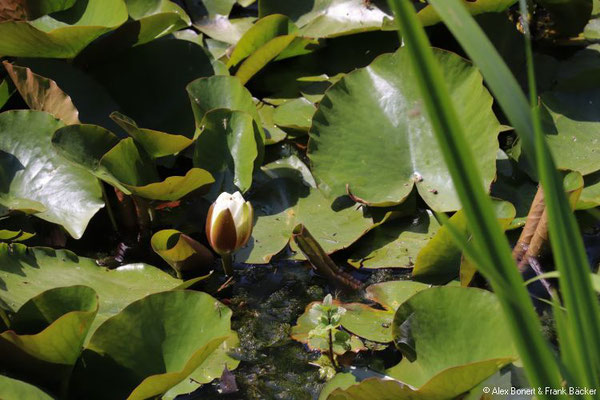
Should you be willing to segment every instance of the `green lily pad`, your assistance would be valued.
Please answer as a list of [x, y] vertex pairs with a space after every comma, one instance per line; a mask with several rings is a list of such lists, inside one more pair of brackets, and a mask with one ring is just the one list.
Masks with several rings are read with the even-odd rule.
[[[191, 373], [207, 361], [209, 357], [232, 333], [230, 326], [231, 311], [208, 294], [190, 291], [172, 291], [154, 294], [132, 303], [97, 329], [86, 347], [74, 372], [75, 391], [81, 397], [91, 399], [122, 398], [135, 399], [147, 399], [164, 393], [187, 377]], [[112, 384], [106, 385], [107, 379]]]
[[316, 108], [311, 101], [304, 98], [298, 98], [286, 102], [276, 108], [273, 114], [273, 122], [279, 127], [296, 129], [306, 131], [311, 127], [313, 115], [315, 114]]
[[64, 125], [47, 113], [35, 111], [10, 111], [0, 114], [0, 150], [4, 155], [1, 159], [3, 174], [0, 202], [5, 207], [15, 209], [29, 208], [30, 201], [43, 206], [44, 210], [35, 215], [41, 219], [61, 225], [75, 238], [81, 238], [89, 221], [103, 205], [100, 184], [96, 178], [84, 169], [70, 163], [59, 155], [50, 143], [53, 132]]
[[[517, 2], [517, 0], [480, 0], [474, 1], [465, 0], [464, 4], [468, 11], [473, 15], [496, 12], [502, 12], [506, 10], [511, 6]], [[424, 26], [430, 26], [442, 22], [434, 8], [428, 5], [418, 12], [419, 19]]]
[[222, 109], [218, 109], [206, 113], [200, 125], [202, 130], [196, 141], [194, 155], [194, 165], [208, 170], [214, 177], [216, 181], [211, 190], [211, 197], [215, 198], [223, 191], [232, 193], [238, 190], [243, 193], [249, 189], [252, 183], [253, 168], [259, 153], [260, 133], [255, 121], [251, 115], [245, 112]]
[[14, 65], [4, 61], [3, 64], [19, 93], [31, 110], [44, 111], [63, 121], [66, 125], [79, 123], [78, 117], [79, 113], [69, 96], [59, 88], [54, 81], [33, 73], [29, 68], [21, 67]]
[[[255, 221], [252, 236], [247, 246], [236, 253], [236, 260], [249, 263], [267, 263], [289, 243], [294, 227], [302, 223], [310, 232], [328, 254], [347, 247], [357, 240], [373, 227], [374, 223], [368, 213], [347, 197], [334, 200], [326, 198], [320, 191], [304, 184], [300, 177], [271, 179], [256, 189], [248, 199], [252, 203], [255, 213]], [[296, 259], [303, 259], [299, 253]]]
[[[460, 388], [457, 394], [467, 391], [472, 387], [518, 357], [509, 328], [499, 302], [493, 293], [479, 289], [455, 287], [437, 287], [421, 291], [404, 302], [397, 310], [393, 325], [393, 331], [395, 344], [405, 356], [400, 363], [387, 371], [390, 376], [415, 388], [419, 388], [436, 378], [449, 373], [454, 368], [454, 383], [445, 377], [446, 386], [452, 383], [456, 389]], [[474, 381], [471, 375], [475, 375], [479, 379]]]
[[427, 211], [412, 217], [397, 219], [384, 223], [375, 228], [351, 248], [352, 252], [348, 261], [352, 265], [357, 268], [375, 269], [380, 268], [412, 268], [419, 252], [434, 236], [440, 226], [431, 212]]
[[[348, 185], [354, 196], [368, 205], [389, 206], [403, 202], [415, 186], [423, 199], [434, 211], [454, 211], [461, 207], [451, 179], [423, 108], [406, 50], [402, 48], [393, 54], [381, 56], [367, 67], [348, 74], [328, 90], [313, 118], [308, 151], [319, 187], [335, 196], [345, 194]], [[474, 153], [478, 155], [476, 162], [485, 187], [489, 187], [495, 175], [495, 162], [498, 145], [497, 137], [501, 127], [492, 110], [492, 98], [483, 85], [480, 73], [468, 62], [452, 53], [437, 49], [435, 53], [444, 74], [465, 133]]]
[[154, 158], [175, 154], [190, 146], [193, 141], [185, 136], [179, 135], [175, 135], [150, 129], [139, 128], [134, 120], [118, 112], [113, 112], [110, 117], [143, 147], [147, 154]]
[[70, 371], [81, 353], [82, 346], [98, 310], [98, 299], [94, 290], [85, 286], [72, 286], [50, 289], [28, 300], [17, 312], [11, 321], [10, 329], [0, 334], [0, 352], [3, 368], [14, 373], [21, 373], [28, 372], [33, 375], [38, 375], [41, 369], [43, 373], [41, 379], [45, 381], [58, 380]]
[[346, 382], [340, 388], [333, 391], [327, 400], [369, 400], [375, 398], [383, 400], [445, 400], [449, 398], [455, 398], [469, 390], [496, 372], [507, 361], [503, 359], [472, 363], [464, 366], [446, 369], [417, 389], [413, 389], [404, 383], [395, 380], [372, 378], [364, 380], [357, 385], [347, 386], [351, 382]]
[[600, 152], [600, 141], [598, 137], [600, 133], [600, 125], [595, 117], [595, 104], [600, 101], [600, 86], [591, 85], [591, 87], [560, 90], [546, 93], [542, 96], [543, 107], [542, 114], [547, 141], [559, 169], [566, 169], [580, 172], [583, 176], [600, 170], [600, 163], [596, 161]]
[[283, 2], [276, 0], [260, 0], [259, 5], [259, 16], [263, 17], [270, 14], [281, 14], [289, 16], [300, 28], [300, 33], [305, 36], [318, 38], [333, 37], [374, 30], [381, 30], [386, 20], [391, 19], [391, 12], [382, 10], [375, 2], [366, 2], [362, 0], [324, 0], [312, 2], [306, 2], [302, 0], [291, 0]]
[[0, 111], [2, 108], [10, 98], [14, 92], [14, 88], [10, 85], [6, 79], [0, 81]]
[[234, 67], [244, 60], [239, 67], [235, 75], [245, 84], [253, 76], [269, 62], [277, 57], [295, 40], [298, 29], [292, 21], [286, 16], [277, 14], [267, 16], [258, 20], [240, 39], [236, 45], [227, 64], [228, 67]]
[[584, 178], [585, 186], [581, 194], [579, 201], [577, 205], [577, 209], [587, 209], [595, 207], [600, 205], [600, 173], [595, 173], [589, 175]]
[[254, 53], [273, 39], [279, 36], [283, 36], [295, 33], [298, 29], [295, 25], [287, 16], [275, 14], [259, 19], [244, 35], [237, 43], [227, 63], [227, 67], [232, 67], [237, 65], [246, 58]]
[[212, 77], [199, 79], [192, 82], [187, 86], [187, 91], [191, 100], [193, 110], [197, 126], [201, 131], [201, 123], [208, 112], [217, 109], [229, 109], [233, 111], [240, 111], [245, 112], [252, 116], [258, 125], [261, 131], [261, 135], [264, 139], [264, 133], [262, 130], [262, 123], [255, 104], [249, 91], [243, 86], [238, 78], [229, 76], [214, 76]]
[[77, 256], [69, 251], [44, 248], [28, 248], [19, 244], [8, 245], [0, 242], [0, 307], [12, 311], [16, 311], [31, 298], [47, 290], [62, 286], [77, 285], [89, 286], [97, 292], [99, 300], [99, 311], [90, 330], [92, 332], [105, 320], [117, 313], [130, 303], [152, 293], [173, 289], [183, 283], [154, 267], [144, 264], [130, 264], [111, 270], [97, 266], [94, 260]]
[[52, 397], [40, 389], [26, 382], [0, 375], [0, 398], [7, 400], [20, 400], [24, 399], [33, 400], [53, 400], [53, 397]]
[[0, 216], [0, 241], [17, 241], [21, 242], [30, 239], [36, 234], [29, 217], [23, 213], [13, 213], [11, 214]]
[[118, 56], [110, 55], [104, 63], [96, 63], [89, 73], [103, 85], [120, 108], [121, 112], [137, 122], [140, 126], [165, 132], [192, 137], [194, 130], [194, 121], [185, 90], [186, 85], [195, 79], [213, 75], [214, 71], [210, 59], [201, 47], [188, 41], [180, 40], [159, 40], [129, 49]]
[[[129, 15], [133, 20], [121, 27], [120, 31], [136, 31], [137, 39], [134, 43], [138, 45], [146, 43], [173, 32], [191, 25], [191, 20], [184, 10], [175, 3], [169, 0], [126, 0], [127, 8]], [[118, 30], [115, 35], [119, 36]]]
[[151, 237], [151, 245], [153, 250], [170, 265], [173, 269], [179, 273], [194, 270], [198, 270], [207, 269], [214, 260], [214, 257], [211, 251], [203, 245], [190, 237], [176, 230], [170, 229], [157, 232]]
[[229, 353], [239, 346], [239, 342], [238, 335], [233, 332], [213, 353], [209, 355], [206, 361], [187, 377], [178, 384], [169, 390], [163, 397], [164, 400], [170, 400], [175, 399], [177, 395], [190, 393], [199, 388], [201, 384], [209, 383], [215, 379], [221, 377], [225, 366], [230, 371], [234, 370], [239, 365], [240, 361], [229, 356]]
[[[436, 232], [434, 237], [421, 249], [417, 256], [412, 274], [413, 278], [423, 281], [437, 283], [446, 283], [459, 276], [460, 263], [462, 250], [456, 243], [447, 228], [443, 226]], [[512, 204], [504, 201], [494, 201], [493, 203], [496, 215], [503, 229], [507, 229], [517, 213]], [[466, 236], [468, 234], [467, 225], [467, 220], [462, 209], [452, 216], [449, 220], [456, 230]]]
[[251, 28], [255, 18], [253, 17], [247, 17], [230, 19], [229, 15], [235, 3], [235, 0], [204, 0], [194, 1], [186, 0], [187, 5], [193, 18], [194, 27], [203, 33], [219, 41], [227, 43], [230, 45], [235, 45], [247, 30]]
[[275, 109], [274, 107], [268, 104], [262, 102], [257, 105], [257, 109], [261, 120], [263, 125], [263, 129], [265, 133], [265, 145], [275, 144], [282, 141], [286, 138], [287, 134], [285, 131], [276, 126], [273, 120], [273, 116]]
[[409, 281], [391, 281], [369, 286], [366, 290], [368, 298], [379, 303], [384, 309], [375, 308], [365, 304], [359, 303], [341, 304], [347, 310], [341, 319], [341, 325], [350, 332], [360, 337], [371, 341], [383, 343], [388, 343], [393, 341], [392, 327], [395, 313], [400, 305], [415, 294], [430, 287], [431, 286], [422, 283]]
[[0, 36], [2, 40], [0, 44], [0, 54], [21, 57], [73, 58], [96, 38], [116, 28], [125, 22], [128, 18], [126, 6], [123, 0], [79, 0], [70, 9], [44, 16], [32, 21], [8, 21], [0, 22]]
[[193, 168], [188, 171], [185, 176], [171, 176], [160, 182], [155, 166], [145, 151], [131, 137], [120, 141], [113, 133], [99, 126], [91, 125], [71, 125], [57, 130], [52, 139], [52, 144], [69, 160], [87, 169], [93, 174], [127, 194], [133, 194], [153, 200], [173, 201], [177, 200], [193, 191], [205, 189], [215, 181], [210, 172], [197, 168]]

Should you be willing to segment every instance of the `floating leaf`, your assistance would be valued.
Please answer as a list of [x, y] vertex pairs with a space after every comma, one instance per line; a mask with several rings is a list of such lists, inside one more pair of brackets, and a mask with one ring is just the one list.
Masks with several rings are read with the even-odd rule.
[[227, 63], [227, 67], [235, 66], [246, 58], [250, 56], [276, 37], [289, 35], [297, 32], [297, 27], [287, 16], [274, 14], [260, 19], [251, 27], [237, 43]]
[[[190, 291], [171, 291], [151, 295], [131, 304], [99, 327], [90, 340], [74, 372], [75, 390], [82, 397], [90, 399], [123, 398], [143, 400], [162, 394], [183, 380], [197, 368], [207, 361], [209, 357], [232, 333], [230, 326], [231, 311], [208, 294]], [[110, 385], [103, 384], [108, 380]]]
[[235, 45], [247, 30], [251, 28], [255, 18], [251, 17], [229, 19], [229, 15], [235, 3], [235, 0], [186, 0], [186, 3], [193, 17], [194, 27], [203, 33], [219, 41], [227, 43], [231, 45]]
[[258, 128], [251, 115], [240, 111], [221, 110], [208, 111], [201, 123], [202, 130], [196, 141], [194, 155], [194, 165], [208, 170], [215, 178], [216, 182], [211, 192], [211, 196], [216, 198], [218, 194], [225, 191], [231, 193], [239, 190], [243, 193], [249, 189], [252, 182], [253, 168], [258, 155], [257, 140], [261, 140]]
[[40, 389], [28, 383], [15, 379], [0, 375], [0, 398], [7, 400], [19, 400], [23, 399], [32, 400], [53, 400], [53, 398]]
[[191, 24], [190, 18], [181, 7], [169, 0], [126, 0], [127, 8], [129, 15], [133, 20], [122, 26], [120, 30], [115, 33], [118, 39], [122, 39], [121, 32], [127, 33], [135, 31], [137, 36], [134, 42], [135, 45], [143, 44], [188, 26]]
[[9, 371], [34, 375], [37, 380], [45, 381], [58, 380], [64, 377], [70, 370], [80, 355], [84, 341], [98, 310], [98, 299], [94, 290], [85, 286], [72, 286], [51, 289], [44, 292], [27, 301], [16, 313], [11, 321], [10, 330], [0, 333], [0, 360], [4, 360], [3, 367]]
[[348, 262], [355, 267], [372, 269], [379, 268], [412, 268], [419, 252], [434, 236], [440, 226], [430, 211], [422, 212], [415, 216], [389, 221], [373, 229], [364, 238], [351, 248], [352, 252]]
[[118, 112], [111, 113], [111, 118], [118, 124], [143, 147], [147, 154], [154, 158], [175, 154], [190, 146], [193, 141], [185, 136], [169, 134], [164, 132], [143, 128], [139, 128], [134, 120]]
[[14, 209], [30, 208], [22, 200], [43, 205], [43, 209], [36, 216], [45, 220], [62, 225], [75, 239], [81, 237], [89, 221], [103, 205], [100, 185], [97, 179], [87, 171], [70, 163], [59, 155], [50, 142], [53, 132], [62, 127], [62, 123], [46, 113], [35, 111], [10, 111], [0, 114], [0, 150], [3, 155], [0, 159], [4, 176], [0, 196], [0, 203], [6, 207]]
[[[418, 254], [412, 274], [414, 278], [423, 281], [437, 283], [446, 283], [458, 276], [462, 251], [459, 245], [457, 245], [447, 227], [442, 226], [436, 233], [434, 237], [424, 246]], [[507, 228], [516, 215], [516, 210], [512, 204], [504, 201], [494, 201], [493, 203], [496, 215], [503, 229]], [[468, 234], [466, 217], [461, 209], [451, 217], [448, 222], [452, 224], [456, 231], [460, 232], [465, 236]]]
[[103, 34], [115, 29], [127, 20], [127, 9], [123, 0], [79, 0], [70, 9], [42, 17], [32, 21], [8, 21], [0, 22], [0, 54], [11, 56], [25, 57], [73, 58], [91, 42]]
[[173, 289], [183, 283], [154, 267], [142, 263], [125, 265], [113, 270], [100, 267], [92, 259], [80, 257], [69, 251], [44, 248], [28, 248], [19, 244], [14, 244], [10, 247], [0, 242], [0, 306], [10, 311], [16, 311], [31, 298], [47, 290], [62, 286], [79, 285], [90, 286], [99, 296], [99, 311], [90, 331], [93, 332], [104, 320], [117, 313], [130, 303], [152, 293]]
[[3, 64], [18, 91], [31, 110], [43, 111], [48, 112], [68, 125], [80, 123], [78, 117], [79, 113], [69, 96], [59, 88], [54, 81], [33, 73], [29, 68], [19, 67], [4, 60]]
[[577, 171], [584, 175], [600, 170], [600, 164], [597, 160], [596, 154], [600, 154], [600, 141], [598, 137], [600, 133], [600, 126], [595, 116], [595, 106], [600, 100], [600, 86], [593, 85], [589, 87], [558, 90], [542, 95], [543, 108], [542, 113], [547, 142], [559, 168]]
[[289, 241], [295, 226], [302, 223], [311, 233], [328, 254], [347, 247], [358, 239], [374, 226], [373, 218], [346, 196], [335, 200], [326, 198], [318, 189], [312, 189], [304, 185], [302, 179], [279, 178], [270, 180], [258, 188], [248, 199], [253, 205], [255, 212], [255, 223], [252, 236], [247, 246], [236, 253], [236, 260], [251, 263], [268, 263], [272, 257], [281, 251]]
[[146, 153], [131, 137], [120, 141], [113, 133], [101, 127], [93, 125], [71, 125], [57, 130], [52, 139], [52, 144], [69, 160], [86, 168], [93, 174], [127, 194], [134, 194], [148, 199], [170, 201], [177, 200], [193, 191], [205, 189], [214, 182], [212, 175], [205, 170], [193, 168], [188, 171], [185, 176], [172, 176], [160, 181], [155, 167]]
[[273, 114], [273, 122], [278, 126], [285, 128], [289, 128], [307, 131], [311, 127], [313, 115], [315, 114], [316, 108], [310, 101], [304, 98], [299, 98], [288, 101], [276, 108]]
[[283, 2], [276, 0], [261, 0], [259, 4], [259, 15], [263, 17], [270, 14], [281, 14], [289, 16], [300, 28], [300, 34], [310, 37], [332, 37], [368, 31], [381, 29], [386, 21], [391, 18], [391, 14], [384, 11], [374, 2], [366, 2], [362, 0], [327, 0], [308, 3], [302, 0], [291, 0]]
[[[402, 48], [395, 53], [379, 57], [369, 66], [347, 75], [328, 90], [313, 118], [308, 151], [314, 174], [321, 188], [337, 196], [344, 194], [348, 185], [354, 196], [367, 204], [385, 206], [399, 204], [409, 195], [415, 185], [421, 197], [434, 211], [453, 211], [460, 208], [459, 201], [421, 101], [416, 81], [412, 79], [408, 53]], [[501, 127], [492, 111], [492, 98], [483, 86], [481, 75], [474, 67], [455, 54], [437, 50], [436, 58], [442, 67], [461, 121], [473, 150], [478, 156], [476, 162], [484, 179], [483, 185], [489, 187], [495, 175], [495, 161], [498, 148], [497, 136]]]
[[151, 245], [153, 250], [170, 265], [173, 269], [179, 273], [190, 271], [199, 271], [206, 270], [215, 259], [211, 251], [203, 245], [190, 237], [176, 230], [169, 229], [167, 230], [162, 230], [154, 234], [151, 239]]
[[[517, 2], [517, 0], [476, 0], [478, 1], [465, 0], [464, 4], [467, 9], [472, 15], [476, 15], [485, 13], [502, 12], [506, 10], [511, 6]], [[436, 11], [429, 5], [418, 12], [418, 18], [424, 26], [434, 25], [442, 21], [441, 20]]]

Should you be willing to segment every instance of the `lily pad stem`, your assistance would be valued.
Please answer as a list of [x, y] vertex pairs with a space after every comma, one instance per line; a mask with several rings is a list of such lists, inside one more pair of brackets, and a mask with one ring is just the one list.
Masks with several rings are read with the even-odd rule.
[[226, 276], [233, 276], [233, 271], [232, 262], [233, 260], [232, 253], [227, 253], [222, 255], [222, 263], [224, 271]]

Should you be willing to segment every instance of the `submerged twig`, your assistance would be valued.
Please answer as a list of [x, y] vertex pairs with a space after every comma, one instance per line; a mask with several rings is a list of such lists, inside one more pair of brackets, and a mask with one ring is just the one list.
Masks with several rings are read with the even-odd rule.
[[362, 286], [362, 282], [356, 279], [349, 274], [341, 270], [327, 254], [306, 228], [301, 223], [294, 228], [292, 237], [299, 248], [317, 272], [344, 289], [359, 290]]

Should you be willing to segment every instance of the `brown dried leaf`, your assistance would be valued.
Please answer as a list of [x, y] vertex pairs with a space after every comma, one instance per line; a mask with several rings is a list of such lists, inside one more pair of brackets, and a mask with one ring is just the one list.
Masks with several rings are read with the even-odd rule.
[[27, 13], [26, 9], [25, 0], [0, 0], [0, 22], [7, 21], [22, 21], [27, 20]]
[[[79, 124], [79, 112], [68, 95], [59, 88], [55, 81], [33, 73], [29, 68], [17, 66], [5, 61], [3, 63], [5, 68], [25, 102], [33, 110], [44, 111], [50, 113], [68, 125]], [[0, 0], [1, 5], [3, 0]]]

